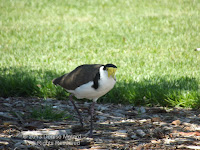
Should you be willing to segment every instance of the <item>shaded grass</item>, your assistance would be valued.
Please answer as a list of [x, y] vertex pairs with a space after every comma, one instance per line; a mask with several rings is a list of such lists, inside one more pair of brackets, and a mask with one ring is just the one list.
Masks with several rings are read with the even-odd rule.
[[100, 63], [104, 64], [111, 63], [118, 65], [117, 78], [118, 82], [114, 89], [99, 100], [102, 102], [131, 103], [138, 105], [153, 105], [195, 107], [200, 107], [200, 102], [199, 95], [200, 73], [199, 66], [200, 62], [200, 53], [193, 51], [193, 49], [199, 47], [200, 22], [199, 18], [200, 2], [188, 0], [178, 1], [167, 0], [143, 1], [129, 0], [125, 1], [105, 0], [100, 1], [96, 0], [91, 1], [85, 0], [81, 0], [75, 1], [71, 0], [65, 1], [59, 0], [55, 2], [48, 0], [40, 1], [36, 0], [32, 1], [25, 0], [19, 1], [10, 1], [2, 0], [0, 3], [0, 89], [0, 96], [6, 97], [11, 96], [25, 96], [56, 97], [60, 99], [66, 98], [66, 93], [60, 88], [52, 85], [51, 80], [54, 78], [72, 70], [77, 66], [83, 64]]
[[[122, 82], [118, 83], [117, 88], [111, 93], [112, 97], [118, 97], [122, 98], [120, 100], [122, 104], [125, 100], [127, 102], [134, 103], [135, 105], [158, 106], [168, 106], [195, 107], [199, 106], [199, 101], [200, 95], [197, 93], [199, 84], [197, 80], [194, 78], [182, 77], [177, 79], [176, 77], [166, 76], [162, 76], [164, 77], [153, 77], [149, 79], [145, 79], [139, 82], [125, 83]], [[198, 97], [193, 97], [194, 95]], [[131, 100], [134, 99], [134, 102]]]
[[60, 120], [72, 118], [72, 116], [71, 115], [67, 115], [65, 111], [55, 111], [51, 105], [45, 105], [47, 106], [42, 106], [38, 108], [33, 108], [31, 113], [30, 116], [32, 118], [38, 119], [39, 120]]

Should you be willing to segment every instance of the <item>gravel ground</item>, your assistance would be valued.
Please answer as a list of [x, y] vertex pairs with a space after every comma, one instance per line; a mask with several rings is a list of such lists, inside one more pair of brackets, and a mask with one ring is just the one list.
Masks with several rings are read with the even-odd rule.
[[[70, 149], [74, 150], [79, 149], [101, 150], [106, 149], [135, 149], [139, 150], [146, 149], [200, 149], [200, 110], [185, 109], [179, 108], [147, 107], [135, 107], [131, 105], [98, 104], [95, 107], [95, 114], [94, 121], [95, 123], [94, 138], [88, 138], [89, 133], [90, 115], [88, 115], [91, 103], [87, 102], [76, 102], [77, 106], [81, 112], [84, 122], [85, 127], [81, 128], [76, 114], [70, 102], [65, 100], [56, 100], [48, 98], [46, 100], [38, 98], [25, 98], [15, 97], [13, 98], [0, 98], [0, 149], [11, 150], [13, 149], [18, 150], [24, 149], [37, 150], [53, 150], [57, 149], [61, 150]], [[73, 116], [60, 121], [38, 120], [30, 117], [32, 110], [50, 104], [55, 111], [64, 111]]]

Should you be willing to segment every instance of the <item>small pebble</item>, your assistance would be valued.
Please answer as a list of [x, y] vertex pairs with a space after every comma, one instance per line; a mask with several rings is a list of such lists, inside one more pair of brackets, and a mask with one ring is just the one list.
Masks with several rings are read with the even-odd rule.
[[146, 136], [146, 134], [143, 130], [139, 129], [135, 131], [137, 135], [140, 135], [138, 136], [142, 137]]
[[130, 136], [132, 137], [130, 138], [135, 139], [140, 139], [134, 134]]
[[139, 107], [138, 109], [139, 113], [146, 113], [146, 109], [142, 106], [143, 107]]

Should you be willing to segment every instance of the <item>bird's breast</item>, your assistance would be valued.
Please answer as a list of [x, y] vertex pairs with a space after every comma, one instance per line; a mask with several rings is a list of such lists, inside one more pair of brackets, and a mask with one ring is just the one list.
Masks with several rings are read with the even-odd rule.
[[74, 94], [76, 98], [81, 99], [85, 98], [88, 99], [92, 100], [97, 99], [100, 97], [104, 95], [111, 90], [114, 86], [116, 82], [113, 78], [109, 78], [111, 79], [102, 79], [104, 80], [100, 79], [98, 82], [99, 86], [97, 89], [95, 89], [92, 87], [93, 83], [93, 81], [91, 81], [83, 85], [82, 85], [74, 90], [73, 92], [71, 91], [67, 91], [70, 92]]

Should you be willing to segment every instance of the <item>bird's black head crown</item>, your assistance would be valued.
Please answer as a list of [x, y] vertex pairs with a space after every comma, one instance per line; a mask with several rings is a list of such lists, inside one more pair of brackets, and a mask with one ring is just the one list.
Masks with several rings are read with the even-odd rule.
[[118, 67], [112, 64], [108, 64], [104, 65], [104, 68], [102, 69], [106, 70], [107, 67], [117, 68]]

